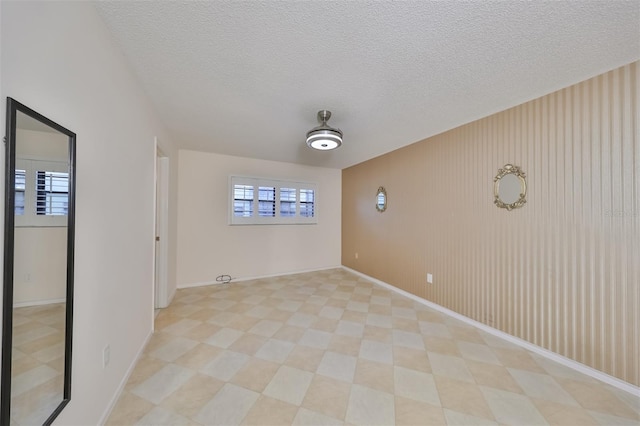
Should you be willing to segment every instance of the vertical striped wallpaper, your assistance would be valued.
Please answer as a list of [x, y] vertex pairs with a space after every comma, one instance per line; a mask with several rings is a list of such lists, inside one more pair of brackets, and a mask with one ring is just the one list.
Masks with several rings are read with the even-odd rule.
[[[457, 312], [633, 384], [640, 385], [640, 139], [638, 135], [640, 123], [639, 61], [551, 94], [343, 170], [342, 264]], [[493, 178], [507, 162], [520, 166], [527, 175], [527, 203], [523, 208], [511, 211], [497, 208], [493, 203]], [[375, 210], [375, 197], [378, 186], [387, 188], [389, 206], [384, 214]], [[433, 273], [434, 285], [426, 284], [426, 273]]]

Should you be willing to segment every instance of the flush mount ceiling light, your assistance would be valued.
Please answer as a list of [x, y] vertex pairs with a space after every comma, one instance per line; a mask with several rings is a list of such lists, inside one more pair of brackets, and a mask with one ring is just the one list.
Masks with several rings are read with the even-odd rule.
[[326, 110], [322, 110], [318, 112], [318, 119], [321, 123], [321, 125], [314, 128], [309, 131], [306, 136], [306, 142], [309, 147], [319, 150], [331, 150], [341, 146], [343, 134], [341, 130], [328, 126], [327, 122], [331, 116], [331, 112]]

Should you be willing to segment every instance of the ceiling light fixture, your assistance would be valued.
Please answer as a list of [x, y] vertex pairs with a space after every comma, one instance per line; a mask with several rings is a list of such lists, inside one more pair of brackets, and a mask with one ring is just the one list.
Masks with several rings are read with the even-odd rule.
[[309, 131], [306, 136], [306, 142], [309, 147], [319, 150], [331, 150], [341, 146], [343, 134], [341, 130], [328, 126], [327, 122], [331, 116], [331, 112], [327, 110], [322, 110], [318, 112], [318, 119], [321, 123], [321, 125], [314, 128]]

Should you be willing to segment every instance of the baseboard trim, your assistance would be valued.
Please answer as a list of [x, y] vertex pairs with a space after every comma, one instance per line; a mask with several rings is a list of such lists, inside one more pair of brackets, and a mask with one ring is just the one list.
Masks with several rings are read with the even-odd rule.
[[342, 268], [347, 271], [370, 281], [375, 284], [400, 294], [437, 311], [464, 322], [485, 332], [512, 343], [546, 358], [624, 391], [636, 396], [640, 395], [640, 388], [634, 385], [600, 371], [571, 359], [499, 330], [465, 316], [435, 303], [427, 300], [382, 281], [350, 268], [343, 265]]
[[104, 425], [114, 408], [126, 385], [126, 384], [135, 368], [152, 336], [154, 332], [150, 330], [144, 341], [126, 372], [112, 398], [109, 403], [98, 424], [100, 425]]
[[15, 303], [13, 306], [15, 308], [29, 307], [34, 306], [38, 306], [50, 304], [54, 304], [66, 302], [66, 298], [61, 298], [57, 299], [51, 299], [45, 300], [31, 301]]
[[[331, 266], [287, 272], [256, 276], [242, 277], [239, 278], [233, 277], [231, 283], [269, 278], [291, 275], [334, 269], [340, 269], [344, 267], [341, 265], [337, 265], [335, 266]], [[198, 287], [214, 285], [226, 285], [220, 282], [214, 281], [207, 281], [205, 282], [200, 282], [184, 284], [178, 286], [177, 288], [180, 289]]]

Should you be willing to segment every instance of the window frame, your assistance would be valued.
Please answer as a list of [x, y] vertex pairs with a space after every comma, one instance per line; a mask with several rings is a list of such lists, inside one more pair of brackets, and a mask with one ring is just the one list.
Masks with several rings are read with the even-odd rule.
[[[276, 179], [231, 175], [229, 179], [228, 221], [229, 225], [297, 225], [318, 224], [318, 187], [317, 183]], [[235, 204], [235, 192], [234, 190], [236, 185], [241, 185], [252, 186], [254, 191], [252, 212], [251, 216], [236, 216], [234, 208]], [[274, 216], [260, 216], [259, 211], [259, 194], [260, 188], [275, 188], [274, 199]], [[295, 211], [294, 215], [285, 216], [281, 215], [281, 189], [296, 189]], [[301, 203], [300, 190], [313, 190], [313, 216], [305, 217], [301, 215]]]

